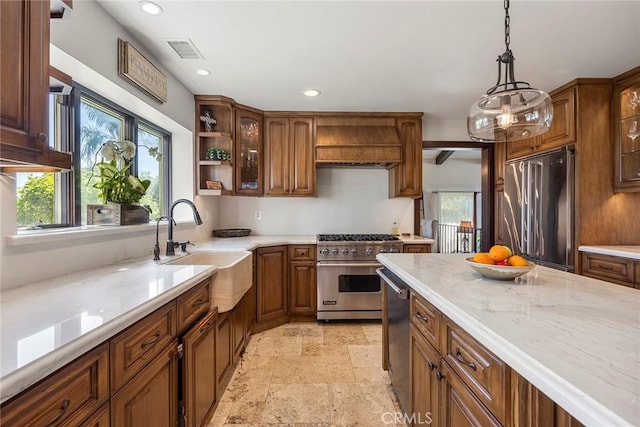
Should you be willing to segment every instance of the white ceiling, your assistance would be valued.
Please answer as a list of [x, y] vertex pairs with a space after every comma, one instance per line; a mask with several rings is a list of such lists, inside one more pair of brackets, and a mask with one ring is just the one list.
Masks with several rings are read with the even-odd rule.
[[[142, 13], [137, 1], [98, 0], [104, 9], [132, 33], [162, 64], [195, 94], [223, 94], [241, 103], [265, 110], [402, 111], [423, 111], [427, 121], [465, 120], [470, 105], [497, 81], [496, 57], [504, 51], [504, 10], [502, 1], [256, 1], [157, 0], [165, 11], [160, 17]], [[514, 0], [511, 4], [511, 47], [514, 53], [516, 79], [528, 81], [532, 86], [549, 91], [577, 77], [613, 77], [640, 64], [640, 1], [536, 1]], [[190, 38], [206, 59], [181, 60], [164, 40], [172, 38]], [[323, 95], [313, 99], [304, 97], [300, 92], [309, 87], [320, 89]], [[212, 74], [203, 78], [195, 74], [196, 68], [208, 68]]]

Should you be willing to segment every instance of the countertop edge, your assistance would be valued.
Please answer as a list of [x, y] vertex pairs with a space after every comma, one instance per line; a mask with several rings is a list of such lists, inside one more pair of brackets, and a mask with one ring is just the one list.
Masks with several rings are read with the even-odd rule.
[[2, 404], [42, 380], [48, 376], [106, 341], [152, 312], [175, 299], [208, 277], [217, 275], [217, 269], [214, 265], [195, 275], [145, 303], [139, 305], [118, 317], [84, 334], [78, 338], [55, 350], [13, 371], [1, 379], [0, 403]]
[[402, 268], [384, 257], [378, 260], [423, 297], [429, 301], [445, 315], [494, 353], [514, 370], [582, 423], [586, 425], [602, 425], [633, 426], [629, 422], [581, 391], [547, 368], [542, 364], [501, 337], [492, 330], [474, 319], [455, 305], [429, 289], [421, 282], [405, 272]]
[[578, 248], [581, 252], [593, 253], [597, 254], [615, 256], [627, 258], [636, 260], [640, 261], [640, 246], [629, 245], [619, 246], [595, 245], [594, 246], [588, 245], [583, 245]]

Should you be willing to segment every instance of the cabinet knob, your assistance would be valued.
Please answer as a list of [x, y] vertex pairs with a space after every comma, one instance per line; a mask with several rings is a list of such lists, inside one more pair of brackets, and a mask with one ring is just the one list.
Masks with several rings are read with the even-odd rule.
[[34, 140], [35, 140], [40, 143], [45, 144], [46, 144], [48, 140], [48, 135], [42, 132], [35, 135], [33, 136]]

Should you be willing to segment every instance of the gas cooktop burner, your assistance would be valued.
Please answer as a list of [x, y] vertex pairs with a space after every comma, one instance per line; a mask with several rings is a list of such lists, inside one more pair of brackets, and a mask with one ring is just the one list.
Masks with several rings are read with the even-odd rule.
[[325, 241], [340, 242], [350, 242], [359, 241], [368, 242], [391, 241], [398, 241], [399, 238], [390, 234], [319, 234], [316, 239], [321, 242]]

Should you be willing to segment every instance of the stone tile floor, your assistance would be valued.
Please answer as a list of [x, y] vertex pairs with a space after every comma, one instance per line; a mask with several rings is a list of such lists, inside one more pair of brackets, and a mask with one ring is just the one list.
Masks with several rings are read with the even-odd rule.
[[394, 421], [399, 411], [397, 401], [391, 389], [388, 375], [381, 367], [381, 323], [368, 321], [340, 322], [327, 323], [305, 322], [287, 324], [252, 336], [242, 361], [238, 366], [210, 422], [209, 427], [234, 425], [253, 426], [284, 425], [297, 427], [378, 426], [405, 426], [402, 422]]

